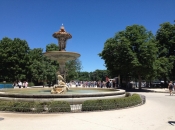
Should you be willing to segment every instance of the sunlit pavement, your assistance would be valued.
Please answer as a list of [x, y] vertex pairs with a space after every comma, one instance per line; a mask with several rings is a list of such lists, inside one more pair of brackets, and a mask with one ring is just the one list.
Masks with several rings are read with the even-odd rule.
[[118, 110], [104, 111], [92, 112], [72, 113], [50, 114], [32, 114], [12, 113], [8, 113], [0, 112], [0, 130], [59, 130], [115, 130], [175, 130], [175, 95], [170, 97], [168, 92], [164, 93], [142, 92], [136, 92], [146, 96], [146, 104], [141, 106], [124, 109]]

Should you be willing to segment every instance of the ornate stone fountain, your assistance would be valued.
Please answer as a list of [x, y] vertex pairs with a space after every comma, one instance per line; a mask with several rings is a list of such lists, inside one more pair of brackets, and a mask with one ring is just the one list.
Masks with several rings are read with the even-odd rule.
[[65, 63], [69, 61], [77, 59], [79, 56], [80, 58], [80, 54], [79, 54], [75, 52], [68, 52], [64, 49], [66, 49], [66, 43], [68, 39], [72, 38], [72, 35], [66, 32], [66, 31], [63, 25], [62, 25], [59, 31], [54, 33], [53, 36], [53, 37], [58, 39], [58, 43], [59, 49], [58, 51], [49, 51], [45, 53], [44, 54], [44, 55], [53, 60], [54, 60], [58, 61], [59, 65], [59, 69], [57, 73], [58, 75], [58, 84], [56, 85], [54, 85], [53, 89], [51, 91], [52, 94], [58, 94], [66, 92], [68, 89], [65, 83], [66, 82], [66, 78]]

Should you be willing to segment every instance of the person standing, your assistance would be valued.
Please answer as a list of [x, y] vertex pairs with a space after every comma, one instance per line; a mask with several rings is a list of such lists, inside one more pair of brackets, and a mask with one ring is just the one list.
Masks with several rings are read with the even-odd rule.
[[29, 87], [28, 86], [28, 82], [26, 80], [25, 82], [25, 88]]
[[109, 88], [109, 84], [110, 84], [108, 76], [106, 76], [106, 87]]
[[171, 80], [168, 86], [169, 92], [170, 92], [170, 96], [173, 95], [172, 92], [174, 86], [172, 82]]
[[25, 88], [25, 80], [22, 84], [22, 87]]
[[19, 88], [23, 87], [22, 86], [22, 82], [20, 80], [18, 83]]
[[16, 86], [17, 88], [17, 84], [16, 80], [13, 84], [14, 89]]

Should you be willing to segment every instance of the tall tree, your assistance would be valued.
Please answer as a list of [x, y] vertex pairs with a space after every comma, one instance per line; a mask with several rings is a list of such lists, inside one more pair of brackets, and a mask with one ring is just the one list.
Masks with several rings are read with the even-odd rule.
[[44, 51], [40, 48], [35, 48], [29, 51], [29, 61], [28, 59], [29, 63], [28, 70], [29, 70], [28, 74], [29, 78], [28, 76], [29, 80], [30, 80], [36, 83], [39, 81], [37, 80], [42, 80], [44, 77], [43, 73], [44, 71], [43, 56], [42, 52]]
[[121, 75], [128, 76], [136, 76], [136, 77], [139, 81], [139, 88], [141, 88], [141, 84], [142, 78], [145, 78], [152, 70], [154, 64], [157, 57], [157, 48], [155, 43], [155, 39], [152, 33], [146, 30], [144, 26], [134, 25], [132, 26], [127, 26], [125, 30], [117, 33], [114, 38], [110, 38], [105, 44], [103, 51], [99, 54], [100, 57], [105, 60], [105, 63], [110, 72], [117, 73]]
[[43, 56], [43, 50], [40, 48], [36, 48], [34, 49], [29, 51], [29, 63], [30, 61], [29, 69], [30, 73], [29, 71], [29, 79], [36, 84], [39, 82], [45, 82], [49, 81], [50, 82], [54, 82], [56, 79], [56, 70], [58, 69], [58, 65], [57, 62], [53, 61], [52, 61], [49, 59]]
[[158, 30], [156, 34], [156, 39], [158, 44], [157, 44], [159, 49], [158, 58], [160, 65], [161, 63], [159, 70], [159, 75], [163, 78], [165, 83], [170, 74], [171, 75], [170, 79], [171, 79], [175, 78], [175, 23], [174, 25], [169, 23], [170, 22], [166, 22], [162, 24], [160, 24], [160, 28]]
[[21, 40], [18, 38], [14, 38], [14, 40], [6, 37], [1, 40], [0, 41], [0, 60], [1, 58], [0, 67], [0, 75], [1, 80], [5, 80], [10, 81], [26, 79], [27, 71], [26, 73], [27, 68], [26, 61], [27, 63], [28, 56], [28, 52], [30, 48], [29, 48], [28, 44], [25, 40]]

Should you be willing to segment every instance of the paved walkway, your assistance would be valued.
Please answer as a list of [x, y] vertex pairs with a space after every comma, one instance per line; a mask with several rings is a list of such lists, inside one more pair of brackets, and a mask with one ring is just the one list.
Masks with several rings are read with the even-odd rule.
[[126, 109], [106, 111], [93, 112], [77, 113], [50, 114], [32, 114], [10, 113], [6, 113], [0, 112], [0, 126], [0, 130], [59, 130], [57, 129], [64, 130], [175, 130], [175, 96], [169, 96], [169, 93], [165, 93], [141, 92], [140, 94], [146, 95], [146, 104], [136, 107]]

